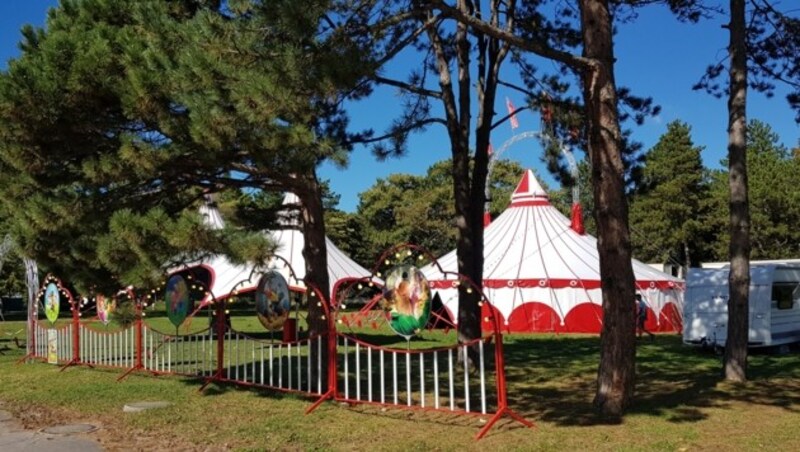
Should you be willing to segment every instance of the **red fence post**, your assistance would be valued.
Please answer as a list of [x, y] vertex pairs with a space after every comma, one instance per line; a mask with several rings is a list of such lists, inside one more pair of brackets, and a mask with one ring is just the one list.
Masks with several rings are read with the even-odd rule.
[[80, 353], [80, 317], [79, 306], [71, 297], [70, 299], [72, 311], [73, 335], [73, 356], [71, 362], [74, 363], [80, 363], [81, 358]]
[[217, 336], [217, 366], [215, 378], [222, 378], [224, 370], [223, 364], [224, 358], [224, 339], [226, 326], [225, 303], [223, 300], [217, 300], [215, 306], [215, 311], [216, 323], [215, 328]]

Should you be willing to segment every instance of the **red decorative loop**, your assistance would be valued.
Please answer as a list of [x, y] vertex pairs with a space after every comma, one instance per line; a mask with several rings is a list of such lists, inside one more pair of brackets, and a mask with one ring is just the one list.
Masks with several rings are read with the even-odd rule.
[[650, 288], [655, 288], [655, 282], [651, 281], [649, 285], [650, 285]]

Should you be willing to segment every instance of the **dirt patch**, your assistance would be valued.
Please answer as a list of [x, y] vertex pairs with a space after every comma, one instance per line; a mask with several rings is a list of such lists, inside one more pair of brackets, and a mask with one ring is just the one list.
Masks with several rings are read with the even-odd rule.
[[95, 431], [81, 436], [98, 441], [102, 447], [109, 451], [159, 451], [163, 450], [193, 452], [213, 452], [229, 450], [227, 446], [203, 446], [186, 442], [166, 433], [145, 431], [130, 428], [111, 414], [94, 418], [88, 418], [72, 410], [53, 407], [27, 406], [23, 408], [5, 403], [2, 407], [12, 413], [15, 418], [19, 420], [23, 427], [30, 430], [37, 430], [58, 425], [83, 423], [95, 425], [99, 428]]

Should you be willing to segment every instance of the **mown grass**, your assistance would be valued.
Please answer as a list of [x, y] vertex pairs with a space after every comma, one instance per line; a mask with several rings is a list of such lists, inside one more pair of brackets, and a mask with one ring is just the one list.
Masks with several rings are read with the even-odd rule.
[[[0, 358], [0, 400], [5, 401], [5, 408], [20, 414], [33, 407], [57, 411], [72, 420], [90, 420], [101, 423], [107, 433], [129, 438], [131, 443], [117, 442], [117, 447], [143, 448], [150, 443], [179, 449], [187, 447], [247, 450], [623, 450], [800, 450], [800, 439], [795, 431], [800, 419], [800, 353], [785, 354], [755, 353], [750, 356], [749, 383], [738, 385], [722, 382], [720, 357], [684, 347], [677, 336], [660, 336], [652, 343], [646, 340], [638, 343], [636, 400], [623, 419], [609, 420], [597, 416], [592, 407], [600, 340], [595, 336], [527, 335], [505, 337], [509, 403], [514, 410], [538, 425], [531, 430], [505, 417], [482, 441], [474, 442], [474, 436], [487, 418], [361, 406], [351, 408], [328, 402], [308, 416], [303, 414], [313, 400], [269, 391], [213, 385], [201, 394], [199, 380], [175, 377], [154, 377], [140, 372], [118, 383], [119, 371], [74, 367], [61, 372], [51, 364], [14, 364], [23, 354], [11, 340], [11, 333], [19, 331], [24, 322], [0, 322], [0, 349], [8, 348]], [[174, 403], [169, 408], [143, 413], [122, 413], [123, 404], [144, 400], [164, 400]], [[410, 346], [425, 347], [456, 339], [454, 334], [426, 332]], [[385, 343], [397, 343], [397, 339], [385, 330], [366, 330], [361, 336]], [[233, 318], [234, 328], [258, 332], [259, 325], [252, 318]]]

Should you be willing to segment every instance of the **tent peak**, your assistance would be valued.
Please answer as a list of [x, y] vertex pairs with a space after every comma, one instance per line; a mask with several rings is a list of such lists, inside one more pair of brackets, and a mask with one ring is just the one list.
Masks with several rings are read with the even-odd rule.
[[217, 205], [212, 196], [208, 195], [204, 195], [203, 203], [199, 208], [199, 212], [205, 225], [210, 228], [216, 230], [224, 229], [225, 225], [225, 222], [218, 209]]
[[544, 205], [549, 205], [549, 197], [538, 181], [536, 177], [531, 169], [527, 169], [518, 184], [511, 197], [511, 206]]

